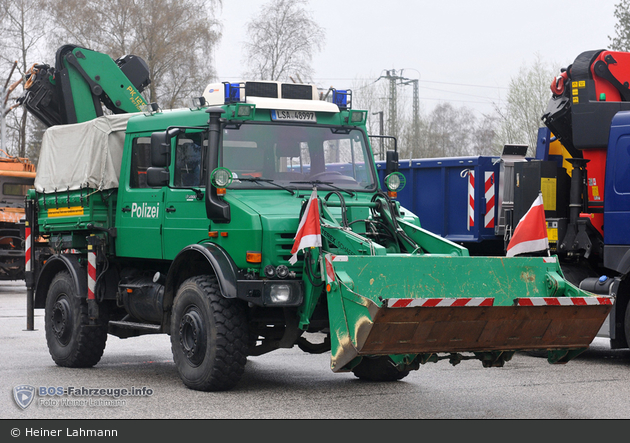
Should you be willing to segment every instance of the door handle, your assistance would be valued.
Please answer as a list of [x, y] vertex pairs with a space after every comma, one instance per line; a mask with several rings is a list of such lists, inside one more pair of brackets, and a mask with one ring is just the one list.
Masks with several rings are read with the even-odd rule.
[[122, 208], [122, 212], [131, 212], [131, 208], [128, 206]]
[[166, 207], [166, 212], [175, 212], [176, 210], [176, 208], [172, 206], [167, 208]]

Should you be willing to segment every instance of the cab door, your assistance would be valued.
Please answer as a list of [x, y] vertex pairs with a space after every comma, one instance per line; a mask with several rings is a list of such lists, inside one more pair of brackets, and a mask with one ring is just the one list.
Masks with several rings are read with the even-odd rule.
[[208, 228], [209, 224], [206, 213], [204, 196], [205, 190], [205, 179], [204, 160], [207, 150], [207, 142], [201, 133], [188, 133], [178, 136], [170, 171], [171, 179], [171, 185], [165, 191], [163, 238], [163, 258], [171, 260], [186, 246], [208, 239]]
[[121, 169], [121, 174], [128, 174], [125, 180], [120, 181], [124, 189], [119, 190], [117, 210], [117, 227], [116, 252], [118, 256], [153, 259], [162, 259], [162, 236], [164, 209], [165, 188], [150, 188], [147, 183], [147, 170], [151, 165], [150, 149], [151, 145], [150, 137], [139, 137], [132, 140], [132, 155], [124, 160]]

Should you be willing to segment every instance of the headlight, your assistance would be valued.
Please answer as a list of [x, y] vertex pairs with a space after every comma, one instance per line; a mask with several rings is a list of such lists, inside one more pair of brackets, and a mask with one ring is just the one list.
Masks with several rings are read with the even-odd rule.
[[283, 304], [288, 303], [291, 299], [291, 288], [287, 285], [272, 285], [270, 292], [270, 298], [272, 303], [277, 304]]
[[404, 188], [406, 181], [404, 175], [398, 172], [395, 172], [388, 175], [384, 180], [387, 187], [389, 191], [396, 192], [400, 192]]
[[265, 282], [265, 288], [263, 294], [263, 305], [270, 306], [300, 306], [303, 301], [303, 287], [301, 281], [297, 280], [271, 281], [269, 280]]
[[229, 169], [220, 167], [213, 170], [211, 174], [211, 181], [214, 186], [218, 188], [225, 188], [231, 184], [233, 175]]

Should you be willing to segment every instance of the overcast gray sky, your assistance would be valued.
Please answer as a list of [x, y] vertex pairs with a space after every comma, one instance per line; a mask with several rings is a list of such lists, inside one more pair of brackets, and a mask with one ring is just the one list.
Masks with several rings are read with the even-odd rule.
[[[619, 0], [524, 0], [517, 2], [510, 0], [431, 0], [310, 0], [309, 6], [314, 18], [326, 31], [327, 38], [324, 50], [316, 56], [313, 62], [315, 83], [322, 87], [351, 88], [356, 79], [376, 79], [387, 69], [403, 70], [404, 77], [419, 79], [422, 107], [426, 112], [442, 100], [457, 106], [467, 106], [479, 112], [492, 112], [492, 104], [505, 96], [510, 79], [518, 74], [521, 68], [532, 64], [538, 54], [546, 64], [562, 66], [570, 64], [582, 51], [609, 48], [609, 36], [614, 36], [614, 9]], [[242, 44], [246, 39], [246, 25], [267, 1], [261, 0], [224, 0], [218, 16], [223, 26], [223, 37], [214, 54], [219, 81], [242, 80], [243, 62]]]

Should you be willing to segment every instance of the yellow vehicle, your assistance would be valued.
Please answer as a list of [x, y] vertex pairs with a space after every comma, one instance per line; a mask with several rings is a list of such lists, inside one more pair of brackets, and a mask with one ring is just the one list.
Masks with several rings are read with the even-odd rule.
[[36, 174], [34, 165], [27, 158], [11, 157], [5, 152], [0, 150], [3, 156], [0, 156], [0, 280], [20, 280], [25, 278], [24, 270], [25, 264], [24, 238], [20, 231], [20, 222], [24, 217], [25, 196], [28, 189], [32, 188]]

